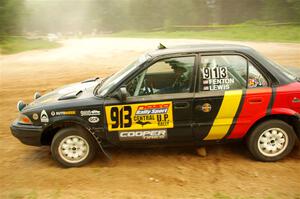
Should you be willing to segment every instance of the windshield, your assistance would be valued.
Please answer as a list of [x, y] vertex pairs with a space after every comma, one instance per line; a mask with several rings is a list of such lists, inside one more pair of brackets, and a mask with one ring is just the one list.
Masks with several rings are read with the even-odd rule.
[[142, 64], [147, 61], [150, 57], [150, 55], [146, 54], [144, 54], [141, 56], [136, 60], [134, 62], [123, 68], [116, 73], [111, 76], [103, 81], [103, 82], [100, 83], [103, 84], [99, 87], [97, 85], [96, 89], [98, 87], [98, 89], [96, 92], [96, 94], [100, 96], [104, 96], [108, 91], [111, 87], [119, 82], [129, 74], [138, 66]]

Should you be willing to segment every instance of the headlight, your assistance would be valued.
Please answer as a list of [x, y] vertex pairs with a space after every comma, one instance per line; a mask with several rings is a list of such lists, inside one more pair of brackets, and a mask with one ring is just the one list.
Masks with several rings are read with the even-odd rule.
[[32, 123], [31, 119], [27, 116], [23, 114], [20, 114], [18, 119], [18, 123], [23, 124], [32, 124]]
[[26, 106], [26, 104], [21, 100], [19, 101], [18, 101], [17, 105], [17, 109], [19, 112], [23, 110]]

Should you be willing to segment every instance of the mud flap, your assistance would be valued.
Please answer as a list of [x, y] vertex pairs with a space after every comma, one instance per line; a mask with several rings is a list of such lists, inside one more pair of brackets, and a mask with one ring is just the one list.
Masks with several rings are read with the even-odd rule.
[[98, 144], [99, 147], [105, 156], [110, 160], [112, 160], [111, 155], [107, 152], [105, 151], [101, 143], [102, 143], [102, 141], [94, 132], [89, 129], [88, 130]]

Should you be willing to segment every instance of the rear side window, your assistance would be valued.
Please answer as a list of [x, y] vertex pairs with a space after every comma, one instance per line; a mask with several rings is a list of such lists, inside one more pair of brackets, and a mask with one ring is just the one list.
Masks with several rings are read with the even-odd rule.
[[248, 88], [265, 87], [269, 86], [267, 81], [261, 73], [249, 62], [248, 80]]
[[207, 55], [201, 56], [200, 73], [200, 90], [206, 91], [223, 90], [231, 90], [247, 88], [263, 87], [267, 86], [267, 81], [259, 71], [245, 58], [239, 55]]

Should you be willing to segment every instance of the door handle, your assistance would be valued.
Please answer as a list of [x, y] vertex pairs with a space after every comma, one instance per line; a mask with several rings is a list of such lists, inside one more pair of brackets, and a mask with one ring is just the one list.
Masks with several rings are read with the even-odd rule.
[[295, 96], [292, 100], [293, 103], [300, 103], [300, 99], [296, 97]]
[[255, 98], [250, 98], [248, 101], [249, 104], [259, 104], [263, 102], [263, 98], [259, 97], [253, 97]]
[[176, 102], [178, 103], [174, 103], [174, 109], [186, 109], [190, 107], [190, 103], [186, 102]]

